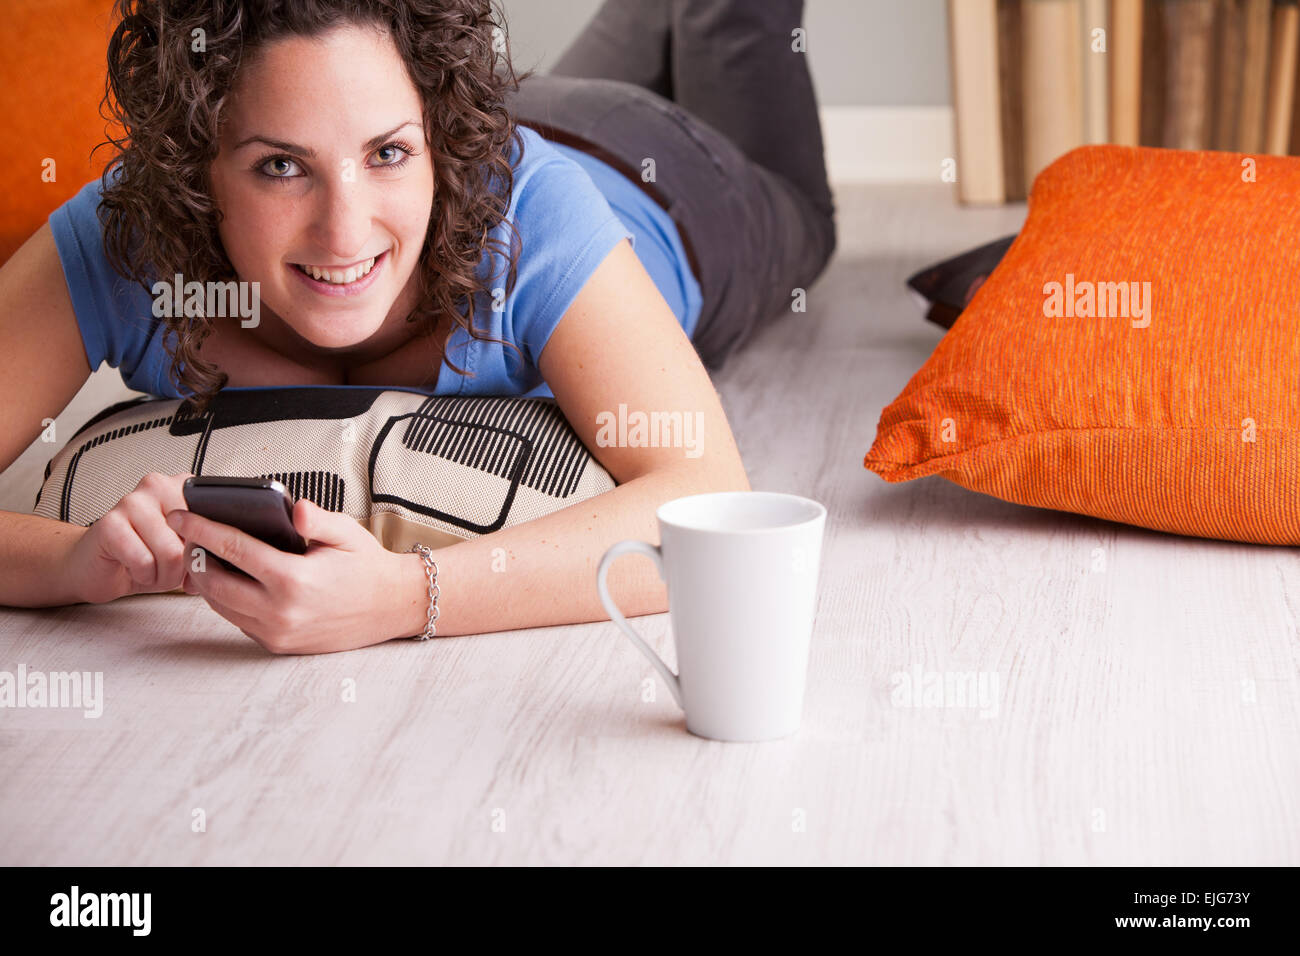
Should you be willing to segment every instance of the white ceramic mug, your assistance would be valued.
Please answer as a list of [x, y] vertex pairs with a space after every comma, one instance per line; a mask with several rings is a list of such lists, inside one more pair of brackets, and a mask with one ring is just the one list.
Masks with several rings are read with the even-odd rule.
[[[801, 721], [826, 509], [811, 499], [783, 493], [750, 491], [699, 494], [671, 500], [657, 509], [661, 546], [634, 539], [618, 542], [601, 558], [596, 583], [605, 611], [657, 668], [686, 715], [687, 730], [699, 736], [725, 741], [756, 741], [785, 737], [797, 731]], [[679, 673], [674, 674], [628, 623], [609, 595], [605, 578], [613, 560], [627, 553], [642, 553], [653, 559], [668, 590], [670, 619], [676, 645]]]

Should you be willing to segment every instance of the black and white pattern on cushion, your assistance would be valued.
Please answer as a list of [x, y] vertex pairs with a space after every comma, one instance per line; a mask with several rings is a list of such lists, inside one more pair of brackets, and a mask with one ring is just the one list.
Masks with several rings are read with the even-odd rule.
[[294, 387], [223, 390], [204, 416], [187, 414], [179, 401], [139, 400], [106, 409], [85, 425], [50, 463], [34, 512], [87, 526], [110, 508], [149, 472], [276, 477], [295, 495], [359, 519], [387, 544], [419, 534], [419, 540], [464, 539], [536, 518], [613, 488], [616, 484], [580, 441], [553, 399], [439, 397], [404, 389]]
[[[171, 429], [175, 416], [175, 402], [136, 401], [106, 417], [98, 416], [80, 429], [66, 447], [46, 467], [46, 478], [38, 495], [34, 513], [87, 526], [110, 509], [135, 487], [147, 472], [182, 473], [188, 471], [193, 450], [176, 441]], [[130, 467], [122, 471], [116, 468], [118, 448], [131, 447], [132, 456], [156, 464], [135, 475]]]
[[256, 477], [278, 480], [283, 484], [295, 500], [305, 497], [325, 510], [337, 512], [342, 511], [345, 494], [345, 480], [339, 475], [322, 471], [285, 473], [281, 472], [260, 475]]
[[[550, 402], [528, 402], [507, 398], [476, 399], [474, 405], [467, 406], [464, 399], [431, 396], [404, 428], [402, 442], [409, 449], [442, 456], [504, 477], [514, 468], [511, 437], [528, 436], [534, 451], [520, 479], [523, 484], [553, 496], [566, 497], [576, 490], [590, 456], [557, 406]], [[463, 422], [500, 429], [497, 433], [484, 428], [473, 430], [456, 427]]]

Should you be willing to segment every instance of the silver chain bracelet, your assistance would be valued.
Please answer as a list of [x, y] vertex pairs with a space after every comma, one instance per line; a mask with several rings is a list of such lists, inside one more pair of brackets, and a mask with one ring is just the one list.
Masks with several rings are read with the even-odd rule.
[[410, 548], [408, 553], [421, 553], [429, 583], [428, 591], [429, 601], [426, 626], [421, 634], [412, 636], [413, 640], [426, 640], [437, 635], [435, 623], [441, 613], [436, 604], [440, 591], [437, 582], [438, 567], [433, 559], [432, 549], [420, 543], [416, 543]]

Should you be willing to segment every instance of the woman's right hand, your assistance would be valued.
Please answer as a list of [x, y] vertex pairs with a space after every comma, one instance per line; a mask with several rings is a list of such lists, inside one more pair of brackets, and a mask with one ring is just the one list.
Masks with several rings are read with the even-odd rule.
[[67, 565], [68, 583], [83, 602], [102, 603], [132, 594], [170, 591], [181, 587], [186, 569], [183, 539], [166, 524], [165, 517], [170, 511], [187, 508], [181, 487], [190, 474], [168, 475], [149, 473], [109, 511], [91, 525], [73, 548]]

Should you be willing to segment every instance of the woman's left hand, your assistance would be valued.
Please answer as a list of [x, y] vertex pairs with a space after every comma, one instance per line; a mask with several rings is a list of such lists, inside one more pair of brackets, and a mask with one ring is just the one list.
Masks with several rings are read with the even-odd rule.
[[[243, 532], [183, 509], [170, 512], [166, 520], [185, 542], [185, 592], [202, 596], [215, 611], [272, 654], [309, 654], [348, 650], [398, 638], [393, 588], [401, 578], [397, 562], [402, 556], [386, 550], [356, 519], [344, 514], [326, 511], [305, 498], [294, 504], [293, 525], [309, 544], [303, 556], [281, 551]], [[222, 567], [212, 556], [219, 556], [251, 576], [246, 578]], [[195, 570], [195, 547], [206, 550], [201, 570]]]

